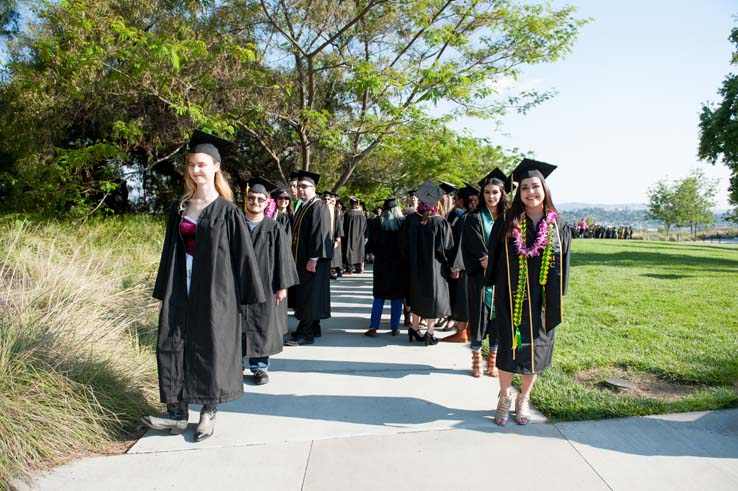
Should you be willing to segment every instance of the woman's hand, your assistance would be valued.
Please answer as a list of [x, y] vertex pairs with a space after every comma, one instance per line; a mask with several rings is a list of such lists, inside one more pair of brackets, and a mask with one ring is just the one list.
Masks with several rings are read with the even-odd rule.
[[479, 259], [481, 265], [483, 269], [486, 269], [487, 268], [488, 260], [488, 256], [486, 255]]
[[279, 304], [286, 299], [287, 294], [287, 290], [285, 289], [281, 289], [276, 292], [275, 299], [277, 305]]

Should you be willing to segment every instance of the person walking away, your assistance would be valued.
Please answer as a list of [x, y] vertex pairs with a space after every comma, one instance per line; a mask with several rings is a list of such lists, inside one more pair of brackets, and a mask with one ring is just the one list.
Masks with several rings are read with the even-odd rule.
[[391, 304], [390, 325], [390, 332], [393, 337], [399, 334], [400, 316], [402, 312], [403, 300], [406, 295], [406, 267], [403, 260], [400, 245], [400, 234], [404, 220], [404, 217], [395, 198], [388, 198], [383, 205], [383, 213], [370, 221], [368, 228], [367, 250], [374, 255], [373, 278], [373, 302], [370, 320], [370, 327], [364, 334], [370, 337], [375, 337], [380, 324], [381, 316], [385, 300], [390, 300]]

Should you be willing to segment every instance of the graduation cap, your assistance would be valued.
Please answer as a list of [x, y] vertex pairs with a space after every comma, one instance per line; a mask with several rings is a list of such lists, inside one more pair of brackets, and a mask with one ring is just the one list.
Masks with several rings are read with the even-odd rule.
[[359, 198], [358, 198], [354, 196], [350, 196], [349, 199], [350, 203], [353, 204], [357, 204], [360, 202]]
[[[320, 178], [319, 174], [307, 171], [301, 170], [296, 173], [298, 181], [307, 181], [311, 183], [316, 187]], [[292, 174], [291, 177], [292, 180]]]
[[298, 179], [300, 174], [296, 171], [292, 171], [289, 176], [289, 180], [290, 182], [299, 180]]
[[457, 194], [461, 199], [467, 199], [471, 196], [480, 194], [479, 190], [471, 184], [465, 183], [465, 186], [458, 191]]
[[270, 193], [271, 197], [275, 200], [282, 197], [287, 198], [291, 198], [290, 194], [288, 190], [282, 187], [278, 187], [278, 188], [274, 190]]
[[412, 196], [416, 196], [417, 192], [417, 190], [415, 189], [409, 189], [405, 194], [405, 196], [412, 197]]
[[210, 155], [215, 161], [219, 162], [230, 153], [235, 145], [234, 143], [211, 134], [199, 130], [195, 130], [190, 139], [188, 145], [188, 149], [189, 153], [204, 153]]
[[393, 198], [388, 198], [384, 200], [382, 207], [382, 209], [387, 210], [389, 210], [393, 208], [398, 206], [398, 203], [395, 197], [391, 197]]
[[506, 176], [499, 168], [495, 168], [479, 181], [479, 186], [482, 190], [486, 184], [488, 184], [491, 179], [496, 179], [500, 180], [504, 184], [506, 192], [511, 192], [512, 188], [512, 175]]
[[434, 208], [444, 194], [443, 190], [430, 179], [427, 179], [417, 190], [417, 196], [421, 202], [430, 208]]
[[277, 187], [274, 183], [260, 176], [255, 176], [250, 178], [247, 182], [248, 186], [248, 192], [259, 193], [266, 195], [268, 194], [267, 190]]
[[512, 172], [512, 176], [513, 180], [519, 183], [524, 179], [532, 177], [537, 177], [544, 179], [552, 173], [557, 167], [557, 166], [527, 158], [524, 158]]
[[322, 192], [322, 198], [325, 199], [332, 198], [336, 198], [337, 196], [338, 195], [328, 190]]
[[446, 193], [444, 194], [451, 194], [460, 189], [456, 186], [450, 183], [444, 181], [440, 181], [439, 183], [439, 187]]

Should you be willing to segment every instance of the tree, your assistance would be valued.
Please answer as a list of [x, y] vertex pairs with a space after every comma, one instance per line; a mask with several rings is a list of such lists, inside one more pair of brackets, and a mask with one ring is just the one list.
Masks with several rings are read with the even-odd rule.
[[[555, 61], [569, 50], [583, 21], [573, 18], [574, 8], [568, 7], [556, 10], [546, 5], [519, 5], [511, 1], [473, 0], [359, 0], [338, 3], [331, 0], [259, 0], [262, 18], [254, 32], [259, 52], [264, 55], [266, 96], [244, 106], [244, 114], [259, 125], [242, 124], [244, 130], [251, 133], [273, 157], [273, 161], [284, 176], [280, 155], [294, 155], [302, 168], [309, 169], [317, 161], [313, 157], [319, 151], [330, 150], [341, 171], [334, 186], [334, 192], [346, 183], [361, 162], [384, 141], [403, 126], [425, 118], [430, 105], [445, 101], [455, 104], [454, 114], [492, 118], [512, 107], [523, 110], [545, 99], [548, 95], [534, 92], [505, 96], [498, 94], [495, 83], [505, 78], [516, 78], [523, 65]], [[282, 137], [286, 127], [292, 139]]]
[[715, 204], [717, 181], [712, 179], [707, 179], [701, 170], [693, 170], [687, 178], [670, 182], [663, 180], [657, 182], [653, 187], [649, 188], [649, 201], [647, 217], [663, 222], [668, 234], [672, 226], [689, 226], [691, 235], [696, 238], [698, 226], [714, 224], [714, 215], [711, 211]]
[[679, 217], [680, 225], [689, 225], [692, 236], [696, 237], [698, 227], [710, 225], [714, 223], [714, 216], [712, 209], [715, 205], [715, 197], [717, 193], [717, 181], [706, 178], [701, 170], [693, 170], [689, 176], [682, 180], [677, 182], [675, 198], [679, 212]]
[[[738, 224], [738, 74], [729, 74], [725, 79], [718, 93], [723, 99], [718, 106], [710, 103], [703, 105], [700, 120], [700, 141], [698, 153], [700, 159], [706, 160], [714, 165], [720, 159], [732, 172], [729, 188], [729, 201], [735, 208], [725, 217]], [[729, 38], [736, 46], [737, 50], [733, 53], [731, 64], [738, 65], [738, 27], [732, 30]]]
[[[255, 172], [283, 181], [290, 169], [303, 168], [322, 172], [335, 190], [349, 182], [357, 167], [385, 142], [408, 141], [405, 130], [421, 125], [450, 140], [458, 136], [444, 128], [450, 118], [462, 115], [495, 118], [512, 109], [523, 111], [547, 98], [549, 93], [500, 93], [498, 81], [518, 76], [523, 65], [555, 61], [570, 50], [583, 20], [574, 19], [574, 8], [555, 9], [546, 5], [521, 5], [511, 0], [266, 0], [221, 2], [212, 0], [116, 0], [44, 0], [36, 4], [34, 29], [19, 33], [9, 45], [8, 77], [0, 83], [0, 198], [4, 205], [40, 209], [53, 213], [73, 209], [84, 214], [100, 205], [127, 180], [135, 183], [146, 207], [169, 201], [181, 188], [183, 151], [188, 135], [197, 127], [234, 139], [239, 150], [235, 160], [223, 164], [237, 182]], [[447, 118], [433, 120], [427, 116], [432, 104], [449, 103], [453, 108]]]
[[676, 192], [675, 187], [666, 180], [659, 180], [648, 190], [649, 196], [649, 200], [647, 214], [647, 218], [657, 220], [663, 223], [666, 228], [667, 237], [672, 226], [679, 224], [679, 216], [678, 203], [675, 197]]

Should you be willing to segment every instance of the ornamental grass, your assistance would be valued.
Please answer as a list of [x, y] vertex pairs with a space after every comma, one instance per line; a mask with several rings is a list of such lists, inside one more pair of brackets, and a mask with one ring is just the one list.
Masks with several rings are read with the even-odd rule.
[[156, 400], [156, 370], [152, 349], [157, 307], [147, 286], [156, 267], [151, 261], [157, 254], [161, 234], [152, 220], [111, 220], [82, 224], [35, 224], [5, 216], [0, 222], [0, 390], [0, 489], [11, 489], [33, 471], [68, 461], [79, 456], [110, 451], [112, 445], [130, 438], [138, 429], [138, 416], [152, 410], [151, 402]]

